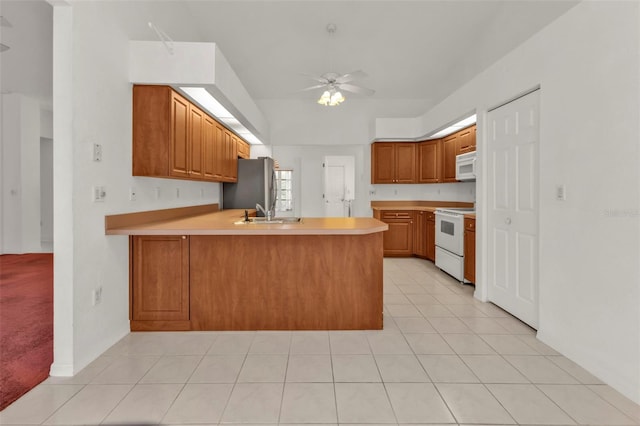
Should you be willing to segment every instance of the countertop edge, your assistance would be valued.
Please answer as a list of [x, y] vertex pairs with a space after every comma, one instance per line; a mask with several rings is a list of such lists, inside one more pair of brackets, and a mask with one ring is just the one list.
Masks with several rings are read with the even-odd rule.
[[[220, 235], [243, 236], [266, 235], [366, 235], [386, 231], [389, 225], [385, 224], [381, 226], [356, 229], [330, 229], [309, 228], [305, 229], [275, 228], [283, 225], [258, 225], [261, 229], [173, 229], [169, 228], [163, 229], [112, 229], [106, 232], [106, 235], [201, 235]], [[287, 225], [290, 226], [298, 226], [296, 225]]]

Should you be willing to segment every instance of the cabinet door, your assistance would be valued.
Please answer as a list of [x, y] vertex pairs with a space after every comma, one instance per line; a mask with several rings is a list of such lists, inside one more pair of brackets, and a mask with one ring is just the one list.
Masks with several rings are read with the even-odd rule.
[[470, 152], [475, 151], [475, 126], [474, 126], [461, 130], [458, 134], [458, 150], [457, 155]]
[[216, 126], [214, 120], [205, 115], [203, 123], [203, 174], [205, 179], [210, 180], [216, 180], [216, 169]]
[[389, 229], [383, 233], [383, 248], [385, 256], [411, 256], [413, 253], [413, 242], [414, 238], [413, 223], [413, 212], [407, 211], [382, 211], [381, 220], [388, 224]]
[[428, 213], [426, 224], [425, 226], [426, 230], [426, 258], [430, 260], [435, 261], [435, 240], [436, 226], [435, 217], [433, 213]]
[[188, 129], [189, 113], [189, 102], [177, 93], [172, 92], [171, 105], [171, 114], [170, 163], [170, 175], [176, 177], [189, 177], [189, 133]]
[[426, 257], [426, 218], [426, 214], [423, 210], [415, 213], [414, 230], [414, 254], [420, 257]]
[[371, 180], [373, 184], [395, 183], [395, 152], [393, 143], [374, 143], [371, 148], [372, 158], [372, 175]]
[[225, 157], [226, 153], [225, 136], [224, 128], [220, 124], [216, 123], [214, 142], [215, 144], [215, 169], [214, 176], [219, 179], [223, 181], [225, 174], [226, 161]]
[[244, 159], [249, 159], [250, 157], [250, 147], [248, 143], [240, 139], [237, 140], [238, 146], [238, 157]]
[[395, 183], [416, 183], [416, 143], [394, 143], [395, 151]]
[[231, 137], [230, 154], [230, 171], [229, 176], [232, 182], [237, 182], [238, 166], [238, 139], [232, 133]]
[[471, 138], [472, 151], [476, 151], [477, 149], [477, 126], [475, 125], [472, 127]]
[[132, 321], [170, 321], [189, 320], [189, 239], [185, 236], [134, 236], [133, 241], [133, 252]]
[[417, 166], [417, 182], [422, 183], [437, 183], [441, 181], [441, 163], [440, 146], [441, 144], [439, 140], [419, 142], [417, 157], [418, 161]]
[[232, 172], [231, 170], [232, 166], [231, 161], [232, 152], [231, 143], [231, 134], [226, 128], [223, 131], [223, 179], [227, 182], [231, 181], [231, 176]]
[[475, 232], [466, 230], [464, 232], [464, 278], [473, 283], [475, 283]]
[[189, 111], [189, 144], [190, 142], [189, 153], [190, 158], [189, 167], [189, 175], [193, 178], [204, 179], [204, 164], [205, 160], [204, 153], [204, 147], [205, 143], [204, 136], [205, 125], [204, 120], [205, 114], [200, 110], [192, 105], [191, 104]]
[[465, 218], [464, 221], [464, 278], [473, 283], [475, 283], [475, 251], [476, 253], [475, 244], [475, 220], [471, 218]]
[[442, 144], [443, 154], [442, 165], [443, 169], [442, 172], [443, 182], [456, 182], [456, 157], [458, 149], [457, 146], [457, 134], [453, 134], [443, 139]]

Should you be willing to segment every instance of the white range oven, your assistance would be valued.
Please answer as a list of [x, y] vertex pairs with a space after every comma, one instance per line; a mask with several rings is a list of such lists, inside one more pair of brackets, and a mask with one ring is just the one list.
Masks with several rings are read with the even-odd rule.
[[464, 282], [464, 214], [473, 213], [476, 211], [472, 208], [439, 208], [435, 210], [436, 226], [436, 232], [435, 236], [436, 246], [436, 250], [435, 263], [437, 267], [455, 278], [460, 282]]

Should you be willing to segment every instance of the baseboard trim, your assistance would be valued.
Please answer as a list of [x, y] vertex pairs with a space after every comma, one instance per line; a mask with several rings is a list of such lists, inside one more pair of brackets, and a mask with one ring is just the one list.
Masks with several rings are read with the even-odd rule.
[[74, 375], [73, 366], [72, 364], [57, 364], [54, 362], [50, 368], [50, 376], [59, 377], [70, 377]]

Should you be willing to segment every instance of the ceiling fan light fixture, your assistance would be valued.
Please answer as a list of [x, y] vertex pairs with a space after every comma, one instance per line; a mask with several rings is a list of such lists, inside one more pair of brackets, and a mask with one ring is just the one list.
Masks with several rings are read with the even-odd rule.
[[324, 106], [336, 106], [343, 102], [345, 98], [340, 92], [333, 89], [324, 91], [320, 98], [318, 99], [317, 103]]

